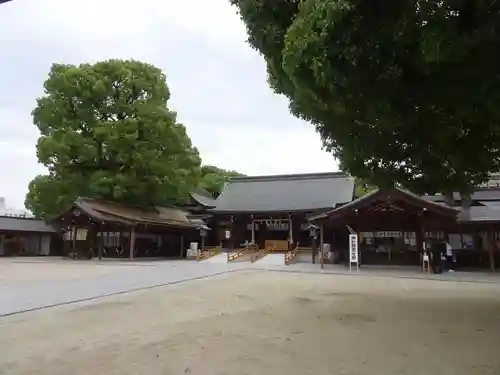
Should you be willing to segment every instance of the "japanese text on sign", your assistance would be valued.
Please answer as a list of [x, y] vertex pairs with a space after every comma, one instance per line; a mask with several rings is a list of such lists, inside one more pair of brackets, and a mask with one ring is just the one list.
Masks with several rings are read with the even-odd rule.
[[358, 236], [355, 234], [350, 234], [349, 236], [350, 250], [350, 262], [353, 263], [358, 263]]

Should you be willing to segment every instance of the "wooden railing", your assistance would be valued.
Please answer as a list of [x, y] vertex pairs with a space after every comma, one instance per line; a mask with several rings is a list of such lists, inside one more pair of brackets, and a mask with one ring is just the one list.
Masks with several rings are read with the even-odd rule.
[[259, 249], [258, 248], [255, 244], [247, 244], [242, 248], [238, 250], [230, 252], [227, 252], [227, 262], [231, 262], [234, 261], [242, 256], [247, 254], [251, 251], [253, 252]]
[[209, 247], [204, 247], [203, 251], [198, 252], [197, 256], [197, 260], [198, 262], [204, 260], [205, 260], [216, 255], [220, 254], [221, 250], [221, 248], [217, 246], [213, 246]]
[[284, 261], [285, 265], [287, 265], [291, 264], [294, 260], [297, 254], [299, 248], [299, 244], [297, 244], [297, 246], [293, 249], [286, 252], [285, 251], [284, 257]]
[[312, 251], [312, 247], [300, 247], [297, 243], [297, 246], [292, 250], [286, 252], [284, 256], [284, 261], [286, 266], [295, 262], [297, 257], [300, 253], [311, 253]]

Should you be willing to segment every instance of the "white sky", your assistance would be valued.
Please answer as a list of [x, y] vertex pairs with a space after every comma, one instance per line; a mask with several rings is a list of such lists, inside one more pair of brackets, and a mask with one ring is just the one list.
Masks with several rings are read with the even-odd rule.
[[300, 173], [337, 170], [337, 164], [332, 156], [321, 150], [321, 140], [310, 124], [298, 120], [289, 114], [286, 100], [273, 94], [267, 85], [264, 61], [246, 43], [245, 30], [229, 0], [61, 0], [16, 0], [0, 6], [0, 163], [2, 178], [0, 193], [11, 208], [22, 208], [29, 181], [45, 169], [37, 163], [35, 146], [38, 134], [30, 115], [52, 62], [77, 64], [111, 58], [132, 58], [154, 64], [165, 71], [172, 96], [169, 107], [178, 112], [179, 120], [187, 127], [187, 131], [205, 163], [251, 175], [282, 173]]

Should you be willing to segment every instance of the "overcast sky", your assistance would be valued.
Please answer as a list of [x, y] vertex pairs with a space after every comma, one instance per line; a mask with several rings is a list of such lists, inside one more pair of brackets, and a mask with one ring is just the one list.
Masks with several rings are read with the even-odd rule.
[[172, 95], [169, 107], [178, 112], [179, 120], [184, 123], [195, 146], [199, 149], [203, 162], [251, 175], [283, 173], [299, 173], [337, 170], [337, 165], [332, 156], [321, 150], [320, 139], [310, 124], [298, 120], [289, 114], [286, 100], [273, 94], [267, 85], [264, 61], [246, 43], [245, 28], [228, 0], [15, 0], [0, 6], [0, 158], [1, 174], [0, 194], [11, 208], [22, 208], [29, 181], [36, 175], [44, 172], [44, 167], [37, 163], [35, 146], [38, 134], [30, 115], [52, 62], [75, 64], [113, 58], [132, 58], [154, 64], [164, 70]]

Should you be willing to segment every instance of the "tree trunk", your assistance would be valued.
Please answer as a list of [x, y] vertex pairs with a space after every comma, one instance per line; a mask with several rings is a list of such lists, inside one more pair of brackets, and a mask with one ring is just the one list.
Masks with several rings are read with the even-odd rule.
[[468, 208], [470, 207], [472, 203], [471, 194], [469, 193], [460, 193], [461, 203], [462, 208]]
[[453, 206], [455, 202], [454, 197], [454, 196], [453, 192], [444, 192], [443, 195], [445, 199], [445, 203], [450, 206]]

